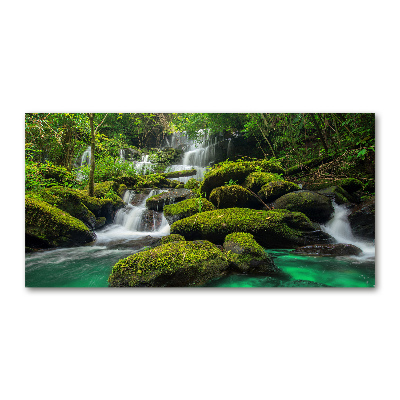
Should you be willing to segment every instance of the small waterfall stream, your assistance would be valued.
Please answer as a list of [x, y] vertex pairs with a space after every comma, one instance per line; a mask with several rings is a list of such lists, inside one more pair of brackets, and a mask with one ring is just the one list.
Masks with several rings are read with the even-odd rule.
[[171, 137], [165, 139], [165, 146], [177, 148], [181, 147], [184, 151], [181, 164], [172, 165], [167, 168], [166, 172], [171, 172], [194, 169], [197, 171], [196, 175], [189, 177], [185, 177], [173, 178], [185, 183], [190, 179], [194, 178], [198, 180], [202, 180], [209, 164], [215, 161], [216, 151], [216, 146], [218, 143], [218, 137], [216, 136], [210, 138], [208, 132], [201, 130], [203, 131], [198, 131], [203, 135], [203, 139], [201, 142], [197, 142], [179, 133], [171, 135]]
[[[168, 235], [170, 231], [170, 227], [163, 213], [159, 213], [152, 211], [150, 217], [152, 223], [150, 228], [143, 223], [144, 215], [146, 212], [150, 212], [146, 207], [146, 200], [152, 196], [164, 192], [160, 189], [152, 189], [147, 195], [143, 196], [137, 205], [132, 205], [131, 203], [136, 195], [134, 191], [128, 190], [124, 193], [123, 200], [127, 206], [117, 211], [113, 224], [101, 230], [96, 232], [97, 236], [96, 245], [101, 245], [116, 241], [138, 239], [148, 236], [157, 237]], [[157, 224], [156, 217], [156, 213], [158, 218], [161, 218], [161, 222]]]
[[321, 226], [322, 230], [329, 234], [339, 243], [351, 244], [360, 248], [363, 252], [360, 257], [365, 258], [375, 258], [375, 247], [374, 243], [362, 240], [355, 238], [352, 232], [348, 217], [350, 210], [343, 205], [338, 205], [333, 200], [334, 214], [330, 221], [329, 220], [325, 226]]

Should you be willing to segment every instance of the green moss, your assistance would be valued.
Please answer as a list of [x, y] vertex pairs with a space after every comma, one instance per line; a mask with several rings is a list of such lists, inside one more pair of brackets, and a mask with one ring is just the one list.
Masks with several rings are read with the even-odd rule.
[[241, 247], [241, 253], [247, 253], [262, 256], [265, 254], [263, 247], [258, 244], [253, 235], [249, 233], [240, 232], [236, 232], [226, 236], [225, 243], [231, 242]]
[[286, 194], [300, 189], [299, 185], [289, 181], [282, 180], [278, 181], [272, 181], [262, 186], [261, 190], [257, 194], [266, 201], [271, 202], [282, 196]]
[[275, 161], [261, 160], [256, 160], [254, 161], [244, 161], [232, 162], [228, 161], [217, 165], [206, 173], [200, 189], [208, 198], [213, 188], [219, 187], [232, 180], [240, 183], [244, 181], [249, 174], [253, 172], [270, 172], [279, 174], [283, 174], [284, 170], [281, 166], [279, 162]]
[[89, 243], [93, 241], [95, 237], [86, 226], [83, 222], [73, 217], [68, 213], [61, 210], [45, 202], [28, 196], [25, 200], [25, 229], [28, 236], [38, 239], [49, 247]]
[[253, 234], [258, 243], [265, 247], [271, 248], [280, 246], [285, 247], [292, 247], [298, 243], [303, 243], [302, 237], [305, 232], [315, 231], [315, 227], [305, 215], [299, 212], [291, 212], [287, 210], [275, 210], [265, 211], [242, 208], [231, 208], [227, 209], [203, 212], [178, 221], [172, 224], [171, 229], [171, 233], [175, 233], [183, 235], [187, 240], [202, 239], [209, 240], [215, 243], [222, 243], [226, 235], [236, 232], [244, 232]]
[[338, 204], [342, 204], [346, 203], [351, 202], [354, 200], [352, 196], [341, 187], [339, 186], [332, 186], [325, 189], [321, 190], [318, 191], [318, 193], [331, 198]]
[[194, 178], [190, 178], [184, 186], [184, 188], [192, 190], [195, 190], [199, 188], [200, 186], [200, 182]]
[[175, 171], [162, 174], [167, 178], [170, 178], [185, 177], [196, 175], [197, 172], [196, 169], [191, 169], [189, 170]]
[[170, 180], [166, 178], [163, 174], [151, 174], [147, 175], [138, 175], [137, 180], [137, 184], [136, 182], [135, 188], [151, 188], [170, 187], [174, 187]]
[[288, 193], [278, 198], [274, 203], [275, 209], [286, 209], [286, 210], [302, 212], [311, 219], [318, 222], [327, 222], [333, 213], [333, 207], [331, 201], [331, 199], [323, 195], [309, 191], [302, 191], [300, 192]]
[[179, 241], [185, 241], [185, 239], [182, 235], [176, 234], [170, 234], [170, 235], [162, 237], [161, 239], [161, 243], [162, 245], [167, 243]]
[[339, 186], [340, 186], [347, 192], [351, 194], [363, 188], [363, 185], [361, 181], [357, 179], [353, 178], [344, 178], [334, 183]]
[[176, 287], [187, 286], [200, 286], [212, 279], [221, 276], [227, 268], [229, 264], [223, 252], [216, 246], [209, 242], [205, 241], [188, 242], [184, 241], [174, 241], [143, 252], [137, 253], [117, 262], [113, 268], [108, 281], [111, 286], [121, 287], [124, 286], [172, 286]]
[[244, 187], [249, 189], [256, 193], [260, 191], [262, 187], [263, 186], [268, 183], [274, 181], [278, 181], [283, 180], [280, 175], [271, 173], [261, 172], [254, 172], [250, 174], [249, 174], [246, 179], [243, 185]]
[[210, 211], [215, 209], [214, 205], [209, 201], [203, 198], [192, 198], [194, 199], [189, 199], [178, 202], [179, 203], [164, 206], [164, 215], [170, 224], [180, 219], [186, 218], [191, 216], [197, 213], [206, 211]]
[[213, 189], [209, 197], [211, 202], [218, 208], [244, 207], [251, 205], [253, 199], [253, 195], [246, 189], [241, 186], [237, 185], [229, 185], [227, 186], [218, 187]]

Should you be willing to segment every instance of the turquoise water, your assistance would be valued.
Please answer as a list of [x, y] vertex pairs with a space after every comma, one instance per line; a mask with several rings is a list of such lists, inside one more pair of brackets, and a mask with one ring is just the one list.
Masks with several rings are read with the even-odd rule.
[[[374, 261], [353, 257], [325, 257], [301, 256], [292, 254], [290, 249], [266, 251], [274, 258], [275, 264], [290, 275], [292, 279], [288, 281], [282, 281], [269, 277], [238, 275], [223, 278], [209, 282], [206, 286], [211, 287], [250, 287], [317, 286], [321, 284], [336, 287], [371, 287], [375, 285], [375, 268]], [[104, 246], [82, 246], [84, 247], [50, 250], [26, 255], [26, 268], [25, 283], [26, 287], [108, 287], [107, 279], [114, 265], [118, 260], [136, 252], [130, 249], [109, 249]]]
[[43, 251], [26, 255], [25, 262], [25, 287], [108, 287], [107, 281], [113, 266], [118, 260], [136, 252], [130, 249], [108, 249], [104, 246], [85, 246], [83, 247], [71, 248]]
[[279, 287], [283, 286], [292, 287], [303, 287], [316, 286], [319, 284], [335, 287], [371, 287], [375, 286], [375, 263], [373, 259], [365, 259], [361, 257], [328, 257], [302, 256], [293, 254], [292, 250], [284, 249], [266, 251], [274, 258], [275, 264], [291, 276], [292, 281], [282, 281], [268, 277], [264, 277], [240, 275], [232, 276], [212, 281], [206, 286], [215, 287]]

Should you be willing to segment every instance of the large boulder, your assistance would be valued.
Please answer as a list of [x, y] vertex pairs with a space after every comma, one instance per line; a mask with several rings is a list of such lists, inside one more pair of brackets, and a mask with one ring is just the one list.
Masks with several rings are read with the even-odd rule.
[[246, 189], [239, 185], [226, 185], [228, 186], [223, 186], [213, 189], [211, 193], [209, 198], [211, 203], [213, 203], [215, 207], [220, 208], [245, 207], [251, 207], [257, 204], [257, 201], [253, 194]]
[[300, 190], [300, 186], [292, 182], [283, 180], [276, 181], [272, 181], [262, 186], [258, 193], [259, 197], [268, 203], [271, 202], [288, 193]]
[[374, 199], [367, 202], [361, 204], [354, 208], [348, 217], [351, 228], [354, 235], [362, 239], [373, 240], [375, 239], [375, 201]]
[[298, 191], [283, 195], [276, 200], [274, 204], [274, 209], [285, 209], [291, 211], [296, 211], [301, 212], [314, 221], [323, 223], [328, 221], [331, 217], [334, 211], [330, 198], [314, 192], [308, 191]]
[[259, 172], [253, 172], [248, 175], [245, 180], [242, 186], [256, 193], [259, 192], [264, 185], [270, 182], [275, 181], [282, 181], [283, 179], [278, 175], [273, 173]]
[[165, 205], [173, 204], [185, 200], [195, 197], [195, 193], [187, 189], [182, 188], [176, 189], [166, 191], [159, 194], [151, 197], [146, 200], [146, 205], [148, 209], [158, 211], [163, 211]]
[[206, 211], [210, 211], [215, 209], [214, 205], [209, 201], [203, 198], [193, 198], [177, 202], [179, 203], [164, 206], [164, 215], [170, 225], [177, 221], [181, 219], [186, 218], [198, 213]]
[[292, 212], [285, 210], [272, 210], [268, 211], [243, 208], [229, 208], [212, 211], [203, 212], [175, 222], [171, 227], [171, 233], [181, 234], [188, 240], [194, 240], [199, 239], [208, 240], [217, 244], [223, 244], [226, 235], [236, 232], [244, 232], [251, 233], [259, 244], [266, 248], [293, 248], [304, 245], [310, 244], [331, 242], [333, 239], [327, 234], [323, 232], [310, 221], [310, 219], [300, 212]]
[[110, 286], [117, 287], [172, 287], [201, 286], [211, 279], [223, 276], [228, 268], [229, 263], [225, 255], [218, 247], [211, 243], [206, 241], [197, 241], [193, 242], [181, 241], [174, 241], [130, 256], [117, 262], [114, 266], [108, 280]]
[[317, 191], [317, 193], [321, 194], [330, 198], [335, 201], [339, 205], [351, 202], [357, 202], [358, 200], [357, 196], [353, 195], [351, 195], [345, 190], [342, 187], [338, 186], [330, 186], [330, 187], [323, 189]]
[[306, 246], [300, 247], [294, 250], [294, 253], [303, 255], [318, 256], [347, 256], [354, 255], [356, 256], [362, 253], [362, 250], [356, 246], [349, 244], [338, 243], [336, 244], [322, 244]]
[[289, 279], [291, 277], [286, 274], [280, 269], [276, 267], [272, 259], [257, 242], [251, 233], [236, 232], [226, 236], [223, 246], [224, 250], [228, 252], [228, 257], [231, 262], [231, 269], [236, 270], [239, 272], [254, 275], [263, 275]]
[[227, 183], [231, 182], [233, 184], [241, 184], [250, 173], [258, 171], [261, 172], [270, 172], [279, 174], [283, 174], [284, 170], [278, 161], [257, 160], [255, 161], [222, 162], [224, 163], [219, 164], [205, 174], [200, 190], [205, 193], [207, 198], [208, 198], [212, 190], [217, 187], [223, 186]]
[[58, 186], [48, 188], [34, 193], [28, 193], [27, 196], [34, 196], [39, 199], [66, 212], [76, 218], [80, 220], [91, 229], [96, 229], [101, 225], [108, 223], [112, 223], [116, 211], [123, 206], [123, 201], [117, 196], [115, 200], [108, 198], [99, 198], [88, 196], [86, 191]]
[[30, 197], [26, 197], [25, 202], [25, 221], [26, 247], [33, 248], [48, 248], [62, 246], [77, 246], [92, 242], [96, 239], [96, 235], [81, 221], [67, 213], [43, 201]]

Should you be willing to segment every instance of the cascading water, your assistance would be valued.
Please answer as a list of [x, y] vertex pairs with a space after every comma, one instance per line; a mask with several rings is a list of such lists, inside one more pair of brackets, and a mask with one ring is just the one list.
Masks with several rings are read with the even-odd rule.
[[156, 237], [168, 235], [170, 231], [170, 227], [163, 213], [157, 213], [161, 220], [157, 227], [154, 211], [151, 216], [153, 223], [150, 231], [143, 223], [144, 214], [148, 211], [146, 207], [146, 200], [152, 196], [163, 192], [163, 190], [153, 189], [141, 200], [139, 204], [135, 206], [131, 204], [135, 196], [133, 191], [127, 190], [124, 195], [123, 199], [127, 207], [118, 210], [113, 223], [102, 230], [97, 232], [97, 236], [96, 245], [106, 244], [112, 241], [136, 239], [146, 236], [152, 236]]
[[215, 161], [216, 151], [216, 146], [218, 142], [218, 137], [209, 138], [209, 133], [202, 130], [198, 132], [202, 134], [203, 140], [200, 142], [196, 142], [181, 134], [172, 134], [169, 141], [166, 137], [165, 145], [169, 147], [180, 148], [184, 150], [182, 161], [182, 164], [170, 165], [165, 172], [172, 172], [184, 170], [196, 169], [196, 175], [189, 177], [185, 177], [173, 178], [185, 183], [191, 178], [194, 178], [198, 180], [202, 180], [208, 166]]
[[334, 214], [330, 221], [326, 225], [321, 227], [323, 231], [329, 234], [339, 243], [351, 244], [356, 246], [360, 248], [363, 252], [361, 257], [366, 258], [374, 258], [375, 254], [375, 248], [374, 243], [369, 242], [360, 240], [354, 237], [351, 228], [348, 218], [349, 213], [350, 215], [350, 210], [343, 205], [339, 205], [333, 202]]

